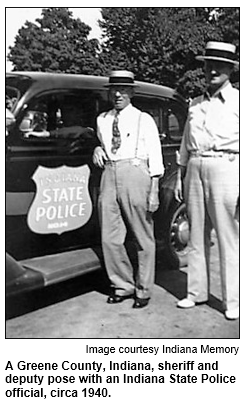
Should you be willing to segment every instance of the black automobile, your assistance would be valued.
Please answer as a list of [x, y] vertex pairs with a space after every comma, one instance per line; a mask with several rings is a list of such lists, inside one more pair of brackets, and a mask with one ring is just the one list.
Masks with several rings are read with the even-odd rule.
[[[13, 118], [9, 121], [6, 130], [6, 293], [10, 295], [26, 290], [38, 288], [100, 268], [102, 260], [99, 223], [97, 213], [97, 203], [101, 171], [92, 164], [92, 154], [96, 141], [96, 118], [99, 113], [110, 108], [107, 91], [104, 86], [107, 82], [106, 77], [30, 72], [14, 72], [6, 75], [6, 110], [10, 111]], [[133, 101], [134, 105], [153, 116], [159, 130], [166, 171], [160, 182], [160, 207], [155, 214], [155, 232], [158, 251], [162, 251], [170, 268], [186, 264], [187, 255], [188, 225], [184, 204], [177, 203], [172, 195], [176, 176], [176, 152], [179, 148], [187, 112], [187, 102], [175, 91], [167, 87], [137, 81], [138, 86]]]

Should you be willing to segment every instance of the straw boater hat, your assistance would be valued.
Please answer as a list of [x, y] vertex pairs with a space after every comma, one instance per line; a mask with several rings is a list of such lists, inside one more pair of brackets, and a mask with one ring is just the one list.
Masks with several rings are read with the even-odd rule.
[[134, 75], [132, 72], [124, 70], [115, 70], [117, 71], [112, 71], [110, 75], [108, 84], [105, 85], [105, 87], [117, 86], [119, 85], [124, 86], [128, 86], [133, 87], [137, 86], [134, 81]]
[[236, 46], [232, 44], [223, 42], [219, 42], [211, 41], [206, 44], [205, 55], [196, 56], [196, 59], [201, 61], [208, 60], [212, 60], [221, 61], [237, 65], [240, 63], [236, 61]]

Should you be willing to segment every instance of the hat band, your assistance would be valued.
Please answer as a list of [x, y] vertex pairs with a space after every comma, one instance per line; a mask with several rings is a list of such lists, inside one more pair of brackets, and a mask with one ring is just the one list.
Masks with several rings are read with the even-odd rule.
[[207, 49], [206, 52], [205, 56], [212, 57], [218, 57], [232, 60], [233, 62], [235, 59], [235, 54], [232, 53], [232, 52], [220, 50], [212, 49]]
[[129, 78], [125, 77], [110, 77], [109, 82], [109, 84], [134, 84], [134, 80], [133, 79], [128, 77]]

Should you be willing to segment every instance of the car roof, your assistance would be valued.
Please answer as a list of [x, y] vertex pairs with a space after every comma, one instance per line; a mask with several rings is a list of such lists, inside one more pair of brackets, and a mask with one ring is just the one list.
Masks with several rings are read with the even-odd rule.
[[[108, 77], [90, 75], [74, 74], [59, 73], [39, 72], [27, 72], [17, 71], [15, 72], [7, 73], [7, 77], [21, 76], [33, 80], [32, 88], [40, 88], [43, 90], [49, 89], [51, 84], [53, 89], [57, 89], [61, 88], [64, 89], [72, 87], [76, 88], [89, 89], [94, 89], [105, 90], [104, 86], [108, 83]], [[177, 99], [181, 104], [186, 104], [185, 99], [175, 90], [169, 87], [145, 82], [139, 81], [134, 82], [138, 85], [135, 88], [135, 94], [140, 95], [140, 94], [157, 97], [163, 97], [171, 99]]]

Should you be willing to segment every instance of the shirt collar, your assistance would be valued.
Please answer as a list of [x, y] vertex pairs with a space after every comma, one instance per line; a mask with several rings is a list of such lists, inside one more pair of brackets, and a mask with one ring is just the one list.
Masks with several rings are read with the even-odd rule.
[[232, 90], [232, 86], [230, 82], [228, 81], [226, 85], [224, 86], [223, 87], [220, 91], [221, 93], [221, 95], [224, 101], [226, 101], [226, 99], [227, 99], [229, 95]]
[[[226, 81], [220, 89], [219, 89], [214, 93], [212, 97], [218, 97], [221, 101], [225, 102], [228, 97], [228, 95], [232, 87], [231, 83], [228, 81]], [[210, 95], [208, 91], [207, 90], [204, 94], [204, 98], [210, 100]]]
[[[121, 115], [119, 116], [127, 114], [127, 112], [129, 112], [133, 106], [132, 105], [131, 103], [129, 104], [123, 109], [119, 111], [119, 115]], [[117, 111], [115, 108], [113, 109], [114, 115], [115, 115]]]

